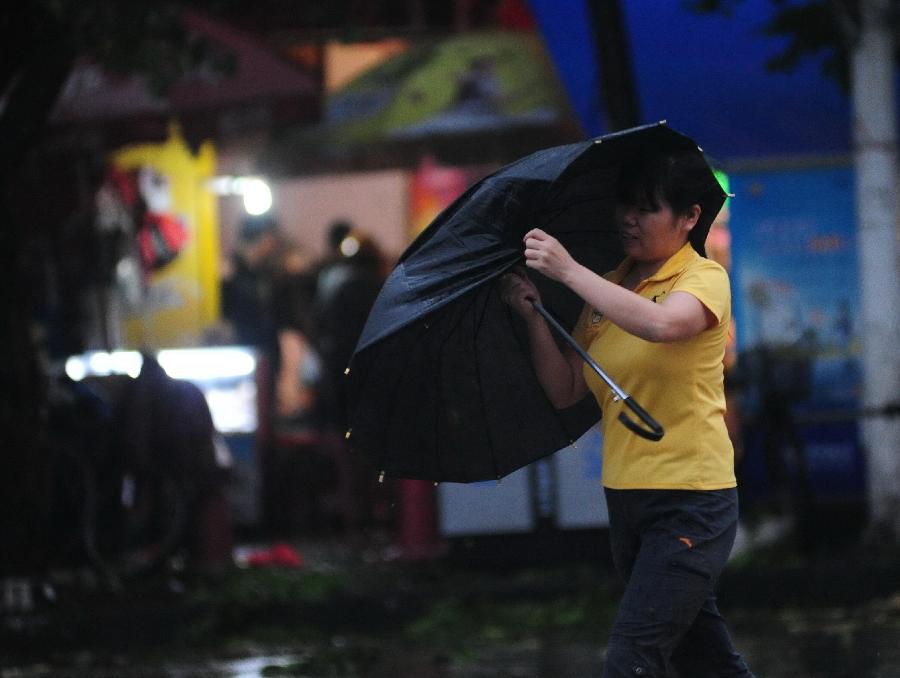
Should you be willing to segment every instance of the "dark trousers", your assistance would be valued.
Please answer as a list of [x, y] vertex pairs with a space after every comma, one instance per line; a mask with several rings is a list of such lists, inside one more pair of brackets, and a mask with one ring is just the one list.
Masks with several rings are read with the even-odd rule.
[[736, 489], [705, 491], [662, 490], [605, 490], [610, 520], [610, 539], [615, 566], [627, 585], [611, 632], [603, 674], [604, 678], [724, 678], [729, 677], [752, 678], [752, 674], [733, 646], [723, 618], [716, 607], [714, 592], [715, 585], [731, 551], [737, 528], [738, 505]]

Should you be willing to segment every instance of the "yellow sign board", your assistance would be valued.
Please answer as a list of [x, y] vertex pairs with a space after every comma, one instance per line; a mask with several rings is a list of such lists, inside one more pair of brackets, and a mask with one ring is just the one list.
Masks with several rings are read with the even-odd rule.
[[218, 320], [220, 311], [218, 262], [219, 258], [218, 218], [216, 197], [207, 186], [215, 171], [216, 155], [212, 142], [205, 142], [195, 155], [184, 141], [177, 126], [172, 125], [169, 140], [159, 144], [143, 144], [126, 147], [114, 153], [111, 162], [113, 168], [134, 178], [137, 199], [142, 202], [142, 218], [135, 224], [137, 245], [142, 265], [143, 291], [140, 301], [126, 305], [121, 333], [126, 347], [153, 349], [194, 346], [202, 342], [204, 331]]

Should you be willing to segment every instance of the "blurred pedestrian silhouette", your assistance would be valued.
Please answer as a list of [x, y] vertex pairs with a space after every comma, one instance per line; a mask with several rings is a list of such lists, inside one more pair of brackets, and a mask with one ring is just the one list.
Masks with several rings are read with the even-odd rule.
[[387, 507], [391, 502], [384, 487], [376, 487], [376, 473], [361, 456], [350, 454], [344, 435], [348, 424], [348, 404], [345, 372], [372, 305], [385, 279], [385, 262], [379, 249], [371, 238], [347, 221], [336, 221], [326, 233], [328, 251], [317, 268], [314, 313], [316, 344], [321, 366], [316, 398], [316, 423], [322, 434], [322, 441], [335, 463], [338, 476], [338, 492], [346, 525], [351, 531], [368, 526], [383, 527], [389, 518]]
[[315, 292], [315, 278], [312, 268], [312, 258], [302, 247], [289, 246], [281, 254], [272, 279], [272, 305], [273, 319], [279, 348], [277, 364], [279, 369], [275, 375], [274, 424], [278, 428], [310, 426], [320, 369], [318, 354], [313, 347], [314, 326], [313, 307]]
[[313, 312], [315, 281], [311, 256], [301, 247], [288, 245], [280, 253], [272, 281], [272, 310], [279, 351], [273, 378], [272, 402], [264, 425], [269, 429], [265, 472], [267, 525], [278, 533], [315, 532], [329, 526], [329, 516], [325, 504], [336, 483], [335, 463], [316, 426], [315, 411], [321, 368], [319, 358], [312, 341], [315, 331]]
[[324, 429], [344, 433], [347, 425], [347, 402], [345, 380], [345, 372], [372, 305], [384, 281], [384, 262], [380, 251], [371, 238], [347, 222], [339, 221], [332, 225], [327, 235], [330, 250], [319, 267], [316, 280], [315, 317], [318, 350], [322, 368], [317, 401], [318, 421]]
[[315, 497], [328, 478], [327, 466], [320, 463], [310, 436], [314, 393], [310, 384], [304, 382], [303, 367], [316, 363], [310, 347], [311, 309], [314, 284], [305, 252], [284, 239], [274, 218], [267, 214], [245, 217], [240, 226], [239, 242], [222, 283], [223, 316], [231, 325], [236, 343], [253, 347], [257, 351], [258, 417], [257, 443], [262, 479], [263, 522], [268, 529], [283, 532], [298, 527], [298, 521], [306, 524], [315, 507]]
[[241, 222], [237, 249], [226, 263], [221, 286], [223, 318], [230, 323], [236, 343], [256, 348], [272, 360], [277, 355], [278, 346], [272, 302], [274, 275], [282, 242], [275, 219], [269, 215], [248, 216]]

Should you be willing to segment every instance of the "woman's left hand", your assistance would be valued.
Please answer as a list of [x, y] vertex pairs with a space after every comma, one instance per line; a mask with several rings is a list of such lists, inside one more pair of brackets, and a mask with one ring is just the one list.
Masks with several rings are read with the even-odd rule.
[[576, 267], [577, 263], [559, 241], [540, 229], [533, 229], [524, 235], [525, 251], [525, 262], [527, 267], [535, 270], [556, 281], [565, 282], [565, 278]]

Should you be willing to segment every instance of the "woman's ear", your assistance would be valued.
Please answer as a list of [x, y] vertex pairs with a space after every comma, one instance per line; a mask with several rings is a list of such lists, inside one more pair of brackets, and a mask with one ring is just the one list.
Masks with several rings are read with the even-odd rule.
[[689, 209], [682, 217], [684, 226], [687, 232], [690, 232], [696, 224], [701, 213], [701, 207], [697, 204], [693, 204]]

